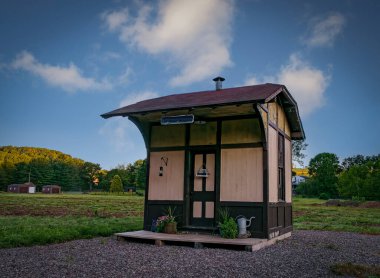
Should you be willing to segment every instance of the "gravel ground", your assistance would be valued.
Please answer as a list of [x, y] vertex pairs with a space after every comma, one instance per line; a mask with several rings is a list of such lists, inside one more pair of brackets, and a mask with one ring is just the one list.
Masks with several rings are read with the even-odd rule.
[[370, 265], [380, 265], [380, 236], [374, 236], [351, 233], [339, 232], [309, 231], [295, 231], [290, 238], [258, 251], [252, 252], [205, 248], [201, 249], [178, 246], [167, 246], [159, 247], [147, 244], [119, 241], [112, 237], [108, 238], [98, 238], [87, 240], [79, 240], [53, 245], [6, 249], [0, 249], [0, 277], [169, 277], [320, 277], [333, 276], [329, 269], [331, 264], [347, 262]]

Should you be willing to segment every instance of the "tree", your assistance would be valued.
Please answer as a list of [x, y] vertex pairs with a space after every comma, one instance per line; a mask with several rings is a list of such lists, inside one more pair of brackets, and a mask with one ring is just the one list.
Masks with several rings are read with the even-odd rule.
[[359, 197], [363, 197], [368, 200], [380, 200], [380, 156], [373, 156], [371, 157], [366, 157], [367, 162], [363, 163], [362, 161], [359, 163], [353, 164], [346, 170], [340, 175], [339, 180], [338, 186], [339, 192], [341, 196], [346, 198]]
[[146, 159], [142, 160], [138, 160], [134, 163], [135, 171], [135, 186], [141, 188], [145, 188], [146, 184]]
[[308, 145], [309, 144], [305, 143], [305, 140], [293, 140], [292, 143], [292, 158], [293, 162], [296, 162], [303, 167], [304, 166], [304, 162], [303, 161], [306, 156], [304, 156], [306, 155], [302, 152], [305, 151]]
[[342, 162], [342, 167], [344, 170], [348, 170], [351, 167], [357, 165], [362, 165], [366, 163], [366, 158], [362, 155], [356, 155], [351, 157], [345, 158]]
[[115, 175], [112, 180], [110, 187], [110, 192], [115, 192], [113, 193], [117, 192], [116, 193], [122, 192], [124, 191], [123, 186], [121, 179], [119, 175]]
[[305, 195], [312, 196], [320, 196], [323, 194], [329, 197], [334, 197], [338, 196], [338, 192], [337, 188], [338, 178], [337, 176], [340, 171], [339, 160], [335, 154], [331, 153], [320, 153], [310, 160], [309, 167], [309, 171], [310, 177], [297, 192]]
[[100, 165], [98, 164], [93, 163], [89, 162], [85, 162], [81, 167], [81, 177], [86, 188], [92, 191], [92, 187], [96, 178], [99, 178], [99, 172], [101, 169]]

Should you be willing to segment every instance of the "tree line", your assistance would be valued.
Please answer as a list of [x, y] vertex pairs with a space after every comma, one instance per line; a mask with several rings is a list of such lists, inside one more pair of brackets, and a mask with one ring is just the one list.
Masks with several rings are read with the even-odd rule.
[[296, 190], [297, 194], [310, 197], [318, 197], [322, 199], [337, 198], [347, 198], [359, 200], [380, 200], [380, 154], [371, 156], [356, 155], [343, 159], [341, 164], [337, 155], [332, 153], [320, 153], [311, 159], [308, 167], [310, 178], [304, 182], [299, 184]]
[[28, 182], [29, 180], [37, 186], [37, 190], [40, 191], [43, 185], [47, 185], [56, 184], [61, 186], [63, 191], [82, 191], [101, 190], [108, 191], [110, 186], [111, 181], [114, 175], [119, 175], [124, 186], [133, 186], [145, 188], [145, 160], [138, 160], [132, 164], [125, 165], [120, 165], [109, 171], [102, 169], [99, 164], [85, 161], [57, 151], [43, 148], [25, 147], [4, 146], [0, 148], [0, 190], [6, 191], [9, 184], [18, 184]]

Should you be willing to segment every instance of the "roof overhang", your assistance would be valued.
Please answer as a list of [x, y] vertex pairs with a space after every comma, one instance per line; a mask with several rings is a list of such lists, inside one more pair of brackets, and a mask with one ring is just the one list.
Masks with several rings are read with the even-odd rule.
[[101, 115], [105, 119], [116, 116], [129, 117], [137, 120], [141, 122], [160, 122], [161, 116], [173, 116], [189, 114], [193, 114], [196, 121], [201, 120], [208, 120], [225, 117], [255, 115], [256, 111], [255, 107], [257, 103], [263, 104], [277, 100], [281, 102], [290, 124], [291, 134], [291, 138], [295, 140], [301, 140], [305, 139], [305, 134], [299, 114], [297, 103], [291, 95], [285, 86], [277, 84], [265, 84], [259, 85], [235, 88], [223, 89], [219, 91], [210, 91], [171, 95], [143, 101], [111, 111]]

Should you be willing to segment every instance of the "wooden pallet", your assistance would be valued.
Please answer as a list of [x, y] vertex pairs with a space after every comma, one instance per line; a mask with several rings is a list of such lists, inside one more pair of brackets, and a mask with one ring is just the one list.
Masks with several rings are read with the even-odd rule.
[[141, 230], [139, 231], [119, 233], [115, 234], [118, 240], [137, 240], [154, 243], [157, 246], [162, 246], [166, 244], [171, 244], [178, 245], [185, 244], [193, 246], [194, 248], [213, 247], [237, 249], [249, 251], [256, 251], [260, 249], [271, 245], [278, 241], [288, 237], [292, 234], [288, 233], [270, 240], [254, 238], [230, 239], [226, 239], [216, 235], [211, 235], [187, 233], [169, 234], [161, 233], [157, 233]]

